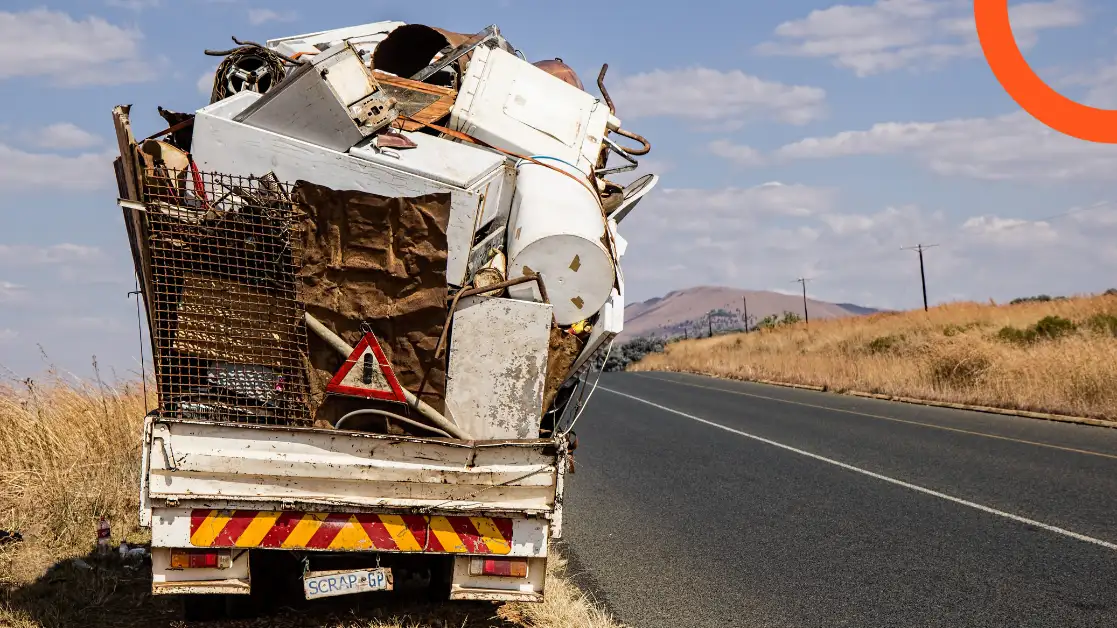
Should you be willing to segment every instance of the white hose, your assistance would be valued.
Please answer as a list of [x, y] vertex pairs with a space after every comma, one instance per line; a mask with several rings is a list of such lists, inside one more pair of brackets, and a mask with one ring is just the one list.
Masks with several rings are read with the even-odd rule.
[[450, 434], [436, 427], [426, 425], [394, 413], [377, 409], [358, 409], [347, 414], [340, 418], [335, 425], [336, 429], [341, 429], [344, 422], [354, 416], [367, 415], [376, 415], [381, 416], [420, 428], [428, 431], [433, 432], [448, 438], [453, 438]]

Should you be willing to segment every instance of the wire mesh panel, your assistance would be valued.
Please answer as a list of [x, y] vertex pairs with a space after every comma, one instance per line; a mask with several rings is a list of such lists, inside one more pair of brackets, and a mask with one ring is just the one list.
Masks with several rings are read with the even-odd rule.
[[303, 310], [296, 297], [295, 273], [300, 257], [294, 232], [298, 223], [289, 187], [271, 175], [255, 178], [153, 168], [144, 177], [144, 200], [148, 222], [152, 288], [150, 303], [160, 409], [164, 414], [183, 418], [281, 425], [306, 425], [310, 423], [305, 365], [306, 337]]

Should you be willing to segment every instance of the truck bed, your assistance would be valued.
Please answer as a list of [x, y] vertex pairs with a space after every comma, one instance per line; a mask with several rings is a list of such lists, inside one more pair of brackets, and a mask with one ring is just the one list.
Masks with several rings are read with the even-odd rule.
[[[393, 436], [335, 430], [213, 423], [151, 417], [146, 427], [142, 516], [151, 526], [156, 547], [219, 546], [223, 535], [228, 546], [246, 546], [217, 528], [255, 528], [267, 525], [296, 527], [305, 518], [315, 529], [331, 522], [343, 538], [348, 526], [360, 538], [350, 547], [339, 541], [319, 548], [304, 542], [302, 549], [373, 549], [381, 551], [436, 551], [545, 557], [548, 538], [561, 534], [561, 495], [565, 453], [550, 440], [464, 441]], [[439, 542], [442, 528], [458, 531], [453, 548]], [[397, 541], [377, 543], [376, 532], [388, 531]], [[263, 535], [252, 546], [267, 547]]]

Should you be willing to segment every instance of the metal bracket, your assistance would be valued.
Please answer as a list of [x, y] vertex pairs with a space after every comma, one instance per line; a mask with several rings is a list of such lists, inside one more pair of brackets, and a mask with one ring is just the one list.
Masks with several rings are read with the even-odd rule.
[[629, 163], [629, 165], [608, 169], [600, 169], [594, 172], [599, 176], [604, 176], [610, 174], [625, 172], [635, 170], [640, 164], [621, 147], [606, 136], [603, 141], [609, 148], [620, 156]]
[[375, 130], [379, 130], [387, 126], [399, 117], [396, 101], [389, 97], [384, 97], [382, 91], [372, 95], [366, 100], [351, 107], [351, 115], [355, 123], [361, 126], [369, 127]]
[[501, 37], [499, 29], [496, 25], [491, 25], [459, 46], [451, 50], [437, 62], [428, 66], [411, 77], [411, 80], [422, 82], [429, 78], [436, 73], [447, 67], [480, 45], [497, 38]]
[[171, 471], [178, 471], [177, 464], [174, 458], [173, 449], [166, 442], [165, 438], [162, 436], [153, 436], [152, 439], [153, 446], [156, 440], [159, 442], [161, 452], [167, 469]]

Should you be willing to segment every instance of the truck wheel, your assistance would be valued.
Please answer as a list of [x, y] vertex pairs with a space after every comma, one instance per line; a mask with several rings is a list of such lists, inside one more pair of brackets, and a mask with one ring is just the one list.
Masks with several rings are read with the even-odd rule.
[[181, 597], [183, 619], [188, 622], [206, 622], [219, 620], [224, 618], [226, 613], [226, 596], [220, 595], [186, 595]]

